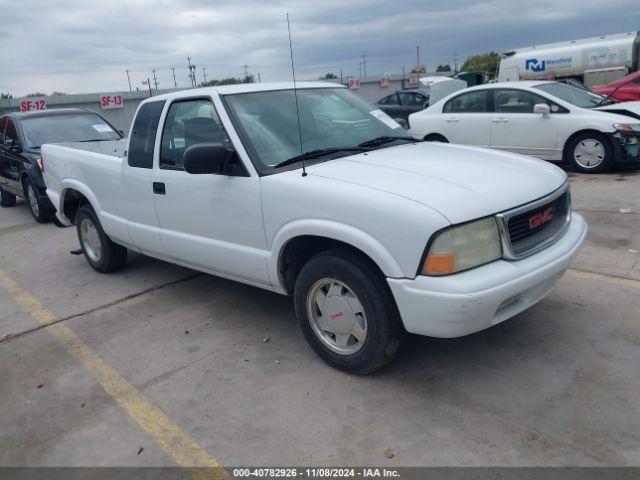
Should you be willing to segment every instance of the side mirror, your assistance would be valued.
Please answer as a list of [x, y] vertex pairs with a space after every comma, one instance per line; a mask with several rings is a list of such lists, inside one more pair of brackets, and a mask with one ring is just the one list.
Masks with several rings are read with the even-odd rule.
[[14, 152], [20, 152], [21, 150], [20, 144], [16, 142], [12, 139], [6, 138], [4, 142], [4, 146], [8, 148], [10, 150]]
[[225, 174], [224, 166], [234, 162], [235, 150], [220, 143], [203, 143], [190, 146], [185, 151], [183, 159], [183, 164], [186, 172], [193, 174]]
[[550, 116], [551, 110], [549, 106], [549, 105], [544, 103], [540, 103], [535, 105], [534, 106], [533, 112], [536, 114], [540, 114], [544, 117]]

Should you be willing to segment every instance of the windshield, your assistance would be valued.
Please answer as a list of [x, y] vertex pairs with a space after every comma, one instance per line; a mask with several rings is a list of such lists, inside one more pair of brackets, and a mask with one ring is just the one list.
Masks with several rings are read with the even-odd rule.
[[[322, 88], [320, 89], [299, 89], [297, 93], [300, 122], [300, 135], [298, 129], [296, 106], [296, 101], [293, 90], [271, 91], [226, 95], [225, 101], [250, 147], [265, 169], [270, 169], [286, 160], [300, 155], [302, 151], [306, 153], [318, 150], [348, 148], [353, 148], [362, 143], [382, 137], [410, 137], [409, 133], [383, 112], [346, 89], [334, 88]], [[382, 148], [395, 144], [390, 142], [378, 146]], [[344, 151], [341, 155], [347, 155], [354, 152]], [[333, 157], [342, 153], [333, 151]], [[299, 134], [302, 140], [301, 149]]]
[[68, 114], [44, 116], [23, 119], [21, 123], [24, 135], [29, 148], [39, 148], [46, 143], [56, 143], [101, 140], [118, 140], [121, 136], [99, 116], [92, 113], [79, 113], [77, 114]]
[[545, 83], [534, 87], [579, 107], [586, 108], [591, 108], [609, 102], [602, 96], [594, 93], [585, 89], [579, 88], [562, 83]]

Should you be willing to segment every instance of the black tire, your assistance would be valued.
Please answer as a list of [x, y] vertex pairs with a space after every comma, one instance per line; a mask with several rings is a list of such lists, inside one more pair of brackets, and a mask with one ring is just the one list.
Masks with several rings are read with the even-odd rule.
[[0, 189], [0, 206], [4, 208], [15, 206], [16, 202], [16, 196], [3, 189]]
[[[77, 229], [78, 239], [87, 262], [97, 271], [103, 273], [108, 273], [116, 271], [124, 267], [126, 263], [127, 255], [127, 249], [111, 240], [104, 231], [96, 214], [90, 205], [84, 205], [78, 210], [76, 223]], [[82, 233], [82, 229], [90, 225], [94, 226], [97, 236], [96, 240], [100, 248], [99, 255], [89, 247], [89, 242], [82, 237], [87, 235]]]
[[[567, 145], [565, 152], [565, 160], [570, 163], [574, 170], [584, 173], [601, 173], [609, 171], [615, 163], [614, 150], [609, 139], [603, 134], [596, 132], [584, 132], [574, 137]], [[603, 156], [602, 160], [592, 166], [587, 166], [588, 160], [581, 160], [578, 156], [577, 149], [591, 145], [595, 145], [595, 142], [602, 146]]]
[[[355, 254], [338, 250], [333, 250], [320, 253], [308, 261], [301, 270], [296, 280], [294, 290], [294, 301], [296, 314], [304, 336], [316, 353], [334, 368], [356, 374], [368, 374], [380, 369], [391, 361], [399, 350], [406, 334], [403, 327], [395, 302], [383, 276], [369, 261]], [[310, 318], [307, 300], [315, 307], [316, 303], [311, 300], [315, 285], [328, 279], [336, 280], [344, 284], [346, 293], [353, 293], [363, 308], [366, 321], [366, 337], [357, 351], [352, 354], [337, 353], [326, 345], [312, 325], [314, 320]], [[350, 342], [357, 343], [356, 337], [349, 337]], [[327, 293], [326, 299], [331, 298]]]
[[33, 217], [38, 223], [48, 223], [51, 219], [51, 213], [47, 206], [43, 204], [39, 197], [37, 188], [33, 184], [30, 178], [26, 177], [23, 181], [23, 188], [26, 202]]
[[432, 142], [449, 143], [447, 139], [443, 136], [439, 134], [429, 134], [424, 137], [424, 141]]

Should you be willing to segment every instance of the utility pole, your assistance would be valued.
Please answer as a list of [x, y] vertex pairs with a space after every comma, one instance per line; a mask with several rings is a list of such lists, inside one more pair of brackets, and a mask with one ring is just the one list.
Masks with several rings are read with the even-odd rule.
[[416, 66], [419, 67], [420, 65], [420, 48], [418, 45], [416, 48]]
[[126, 70], [127, 77], [128, 81], [128, 86], [129, 84], [130, 93], [132, 90], [132, 88], [130, 79], [129, 70]]
[[261, 83], [261, 76], [259, 71], [257, 74], [258, 83]]
[[343, 84], [343, 72], [341, 67], [340, 70], [340, 83]]
[[206, 71], [206, 67], [204, 66], [202, 66], [203, 72], [204, 81], [206, 84], [207, 78]]
[[360, 61], [358, 62], [359, 66], [359, 77], [362, 78], [362, 62]]
[[155, 90], [158, 90], [158, 82], [156, 76], [156, 71], [157, 70], [153, 69], [152, 70], [154, 81]]
[[367, 64], [366, 57], [368, 55], [364, 54], [362, 55], [363, 61], [362, 60], [363, 71], [363, 75], [366, 79], [367, 76], [366, 69], [366, 62]]
[[242, 67], [244, 70], [244, 78], [247, 78], [248, 76], [248, 65], [242, 65]]
[[453, 57], [454, 61], [454, 74], [457, 74], [458, 70], [458, 57], [457, 53], [454, 53]]
[[177, 90], [178, 86], [177, 88], [177, 83], [175, 73], [175, 68], [173, 67], [171, 68], [174, 82], [174, 86]]
[[196, 87], [196, 78], [195, 74], [196, 66], [191, 64], [191, 57], [187, 57], [188, 59], [189, 76], [190, 76], [192, 87]]

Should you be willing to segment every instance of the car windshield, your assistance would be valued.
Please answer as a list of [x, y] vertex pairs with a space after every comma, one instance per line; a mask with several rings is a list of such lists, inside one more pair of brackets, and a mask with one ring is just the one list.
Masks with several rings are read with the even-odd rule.
[[26, 142], [29, 148], [40, 148], [43, 144], [50, 143], [115, 140], [119, 139], [120, 135], [99, 116], [92, 113], [78, 113], [76, 114], [63, 114], [26, 118], [22, 119], [21, 123]]
[[[225, 95], [225, 101], [254, 156], [258, 158], [266, 171], [303, 153], [314, 152], [313, 161], [322, 158], [353, 154], [359, 145], [374, 140], [383, 140], [375, 143], [375, 147], [382, 148], [397, 144], [392, 137], [410, 137], [409, 133], [383, 112], [346, 89], [336, 88], [297, 89], [297, 106], [293, 90], [270, 91]], [[300, 119], [300, 131], [298, 130], [297, 111]], [[352, 150], [339, 151], [343, 148]]]
[[607, 103], [612, 103], [602, 96], [582, 88], [580, 88], [562, 83], [554, 83], [538, 84], [535, 88], [543, 91], [554, 96], [579, 107], [586, 108], [590, 108]]

